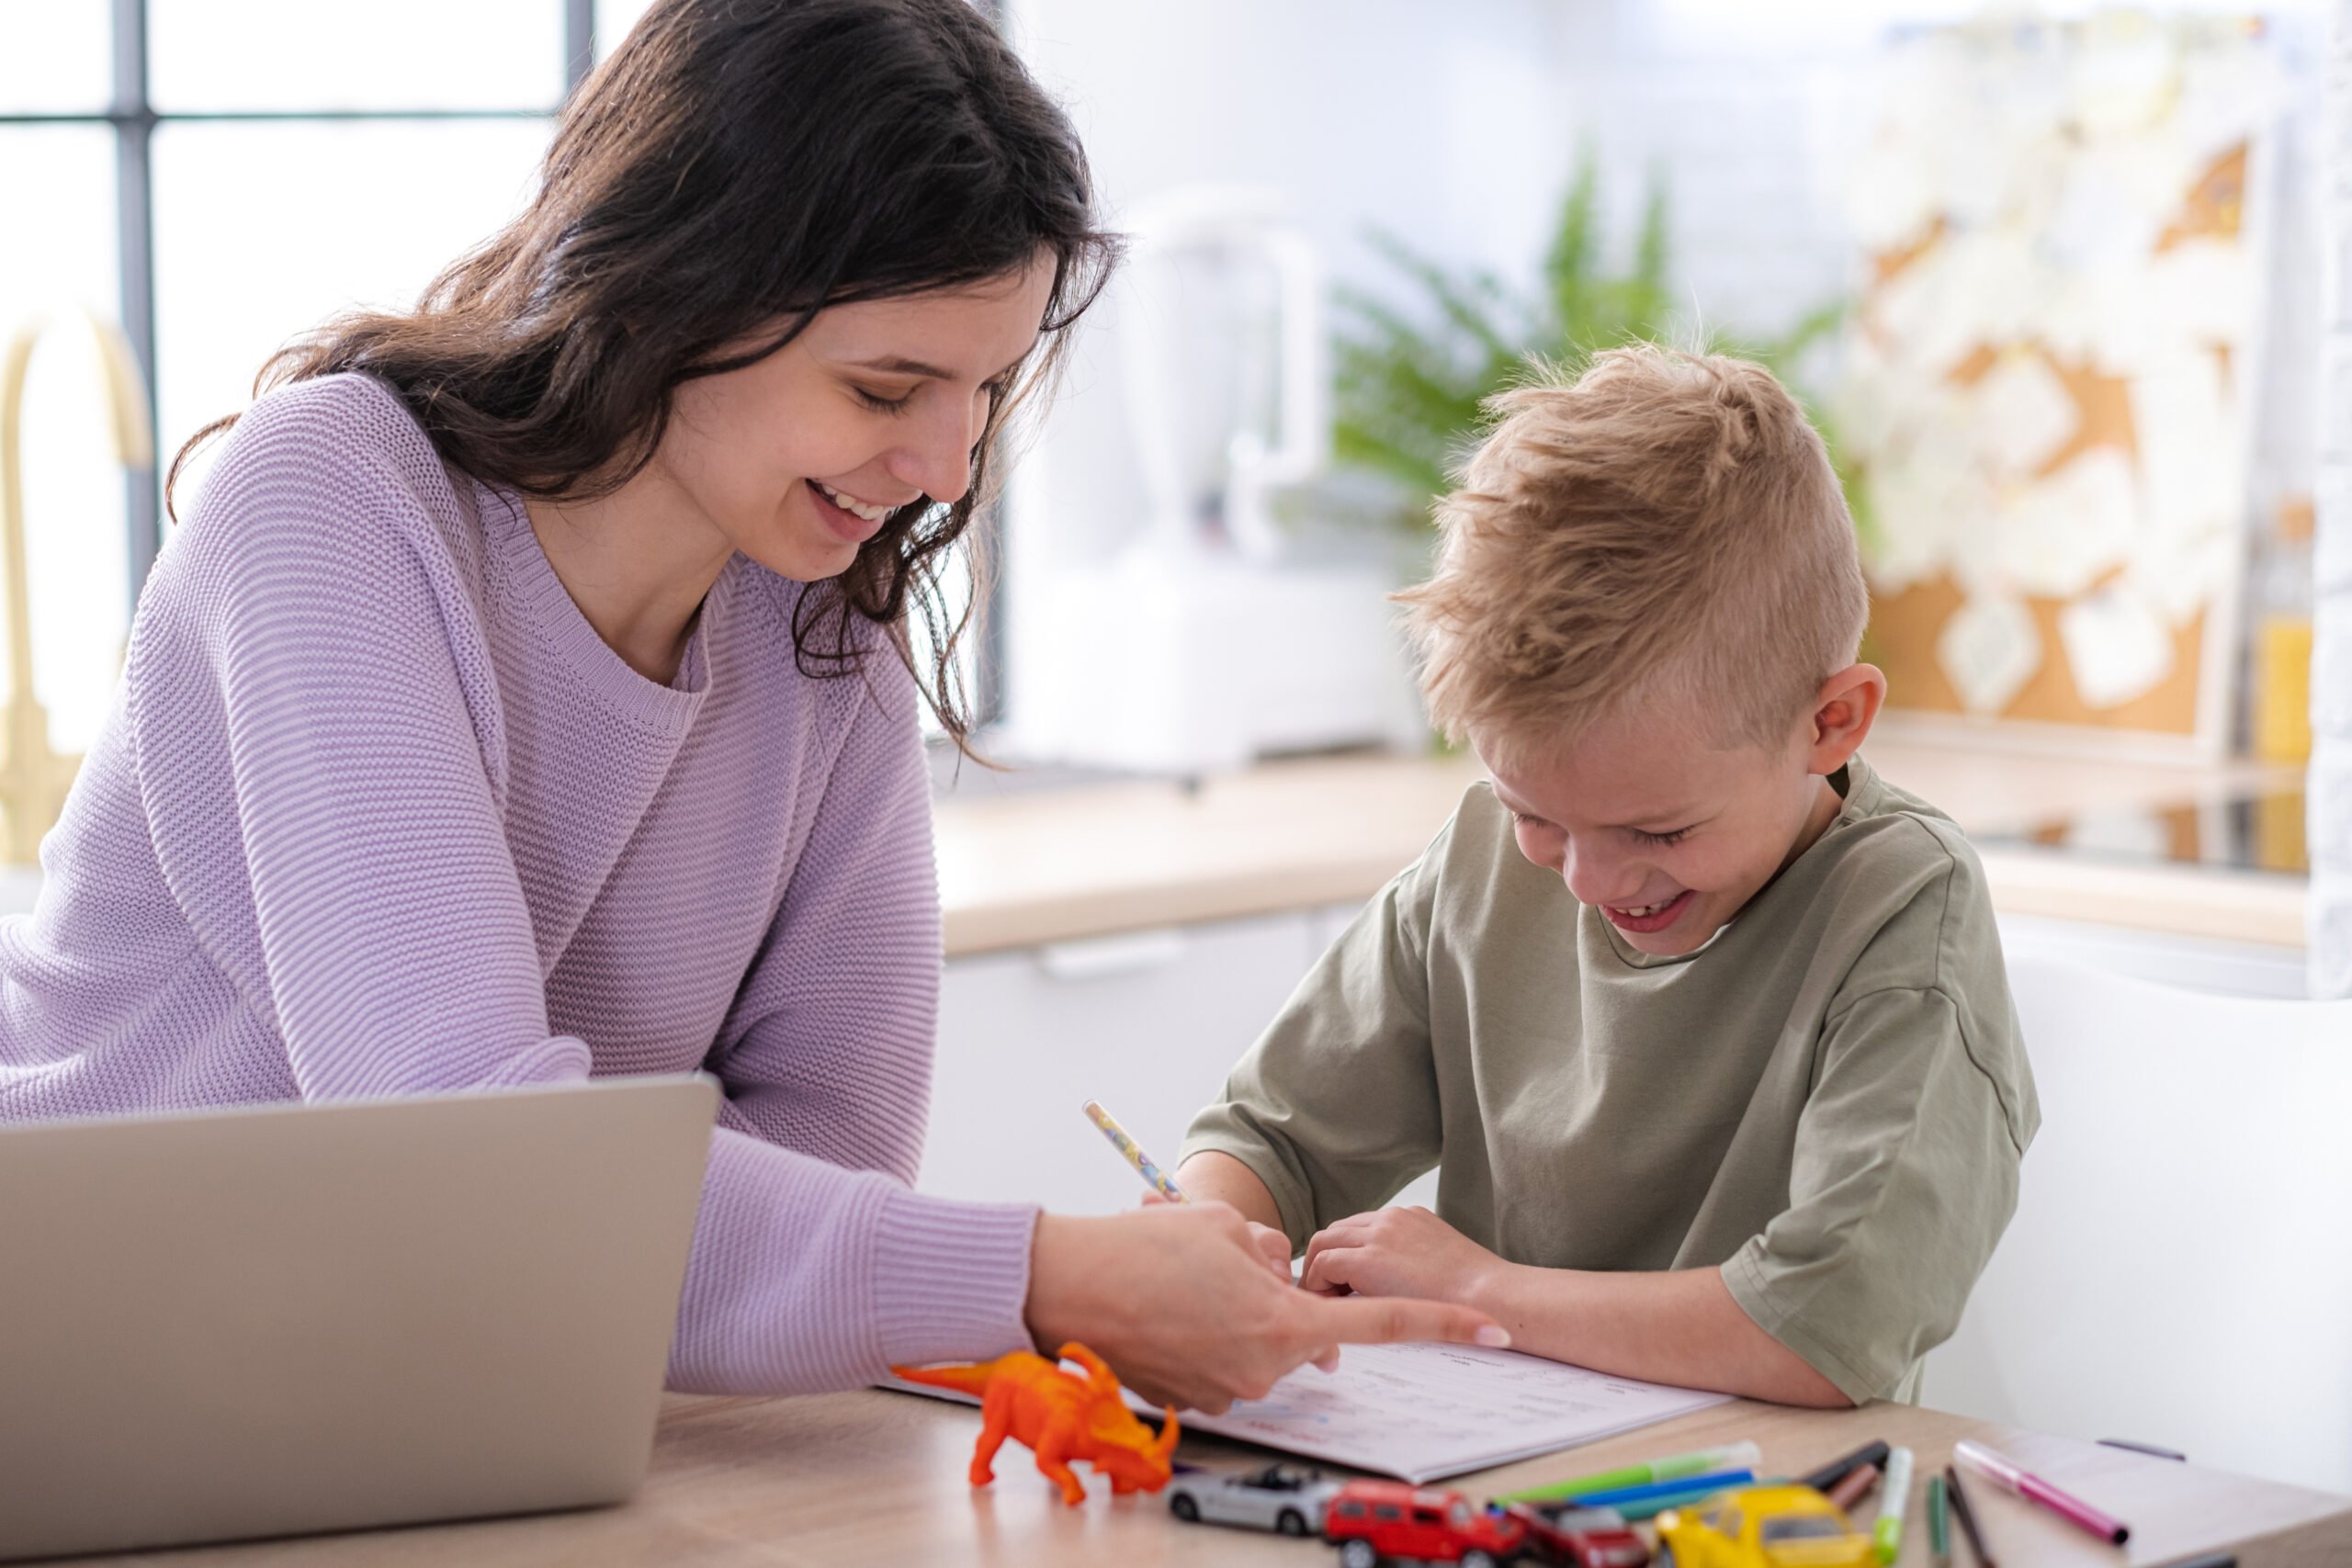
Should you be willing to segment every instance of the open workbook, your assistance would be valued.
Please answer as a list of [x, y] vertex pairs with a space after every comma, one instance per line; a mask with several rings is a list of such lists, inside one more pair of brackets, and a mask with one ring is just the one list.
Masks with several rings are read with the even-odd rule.
[[[1183, 1412], [1182, 1427], [1421, 1483], [1583, 1444], [1724, 1402], [1728, 1396], [1612, 1376], [1511, 1351], [1436, 1343], [1346, 1347], [1333, 1374], [1305, 1367], [1282, 1380], [1265, 1400], [1238, 1403], [1223, 1416]], [[891, 1379], [883, 1386], [969, 1403], [970, 1397]], [[1127, 1402], [1143, 1415], [1159, 1412], [1130, 1391]]]

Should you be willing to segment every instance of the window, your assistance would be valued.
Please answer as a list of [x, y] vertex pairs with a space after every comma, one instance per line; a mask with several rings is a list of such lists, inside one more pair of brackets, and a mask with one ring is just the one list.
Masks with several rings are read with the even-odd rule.
[[[160, 540], [161, 471], [197, 427], [243, 406], [262, 361], [288, 339], [344, 308], [406, 305], [441, 267], [511, 216], [526, 196], [556, 109], [593, 57], [599, 23], [609, 16], [616, 36], [643, 6], [586, 0], [405, 0], [399, 7], [318, 4], [313, 0], [42, 0], [0, 16], [0, 210], [27, 217], [40, 242], [0, 248], [0, 344], [37, 316], [59, 323], [39, 338], [26, 385], [25, 478], [36, 692], [50, 712], [52, 744], [70, 754], [86, 750], [110, 700], [133, 599]], [[84, 311], [120, 327], [146, 384], [157, 469], [121, 479], [107, 438], [100, 360], [73, 319]], [[193, 468], [179, 491], [183, 502], [201, 476]]]
[[[0, 345], [30, 318], [86, 312], [120, 327], [145, 382], [157, 467], [123, 479], [106, 439], [99, 361], [70, 330], [42, 335], [28, 381], [25, 476], [36, 684], [60, 751], [85, 751], [110, 702], [133, 603], [162, 536], [161, 478], [184, 441], [205, 423], [244, 406], [262, 363], [290, 338], [352, 306], [406, 307], [438, 271], [520, 209], [562, 98], [642, 14], [650, 0], [407, 0], [396, 6], [295, 0], [45, 0], [0, 9], [0, 212], [28, 216], [40, 242], [0, 247]], [[966, 665], [967, 686], [989, 706], [992, 671], [986, 658]], [[181, 476], [181, 504], [201, 486], [204, 456]], [[971, 593], [960, 561], [949, 578], [953, 603]]]

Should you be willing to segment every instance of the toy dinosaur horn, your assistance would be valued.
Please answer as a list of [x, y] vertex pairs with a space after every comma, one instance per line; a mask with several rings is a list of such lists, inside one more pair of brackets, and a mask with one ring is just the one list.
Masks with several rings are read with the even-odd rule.
[[1180, 1435], [1179, 1422], [1174, 1407], [1164, 1407], [1164, 1425], [1151, 1451], [1158, 1457], [1164, 1460], [1171, 1457]]
[[1063, 1345], [1059, 1351], [1060, 1359], [1076, 1362], [1085, 1369], [1088, 1382], [1093, 1393], [1115, 1402], [1121, 1398], [1121, 1389], [1115, 1376], [1101, 1358], [1082, 1344], [1073, 1341]]

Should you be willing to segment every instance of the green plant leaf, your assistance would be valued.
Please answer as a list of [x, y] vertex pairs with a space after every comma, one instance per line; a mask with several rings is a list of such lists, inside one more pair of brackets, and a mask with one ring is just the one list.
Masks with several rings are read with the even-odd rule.
[[[1380, 258], [1412, 284], [1427, 312], [1416, 313], [1358, 288], [1336, 289], [1334, 460], [1395, 482], [1407, 491], [1397, 514], [1427, 525], [1430, 500], [1445, 490], [1456, 465], [1485, 428], [1487, 400], [1548, 367], [1573, 378], [1602, 350], [1636, 341], [1665, 342], [1673, 331], [1670, 203], [1665, 174], [1652, 169], [1626, 271], [1604, 272], [1600, 182], [1596, 153], [1589, 143], [1579, 149], [1542, 262], [1538, 294], [1525, 297], [1490, 269], [1450, 270], [1384, 230], [1366, 235]], [[1747, 345], [1710, 331], [1703, 344], [1710, 351], [1745, 353], [1788, 380], [1807, 351], [1840, 329], [1848, 312], [1843, 300], [1818, 306], [1777, 337]], [[1842, 461], [1839, 472], [1865, 543], [1870, 536], [1865, 487]], [[1827, 440], [1831, 432], [1817, 411], [1808, 411]]]

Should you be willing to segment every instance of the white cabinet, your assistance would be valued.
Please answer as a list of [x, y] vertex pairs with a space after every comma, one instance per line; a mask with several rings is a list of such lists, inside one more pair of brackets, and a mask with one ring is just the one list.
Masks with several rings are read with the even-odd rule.
[[1104, 1213], [1140, 1202], [1144, 1185], [1080, 1111], [1089, 1098], [1102, 1101], [1152, 1156], [1171, 1168], [1192, 1115], [1216, 1095], [1229, 1068], [1262, 1031], [1319, 953], [1312, 910], [1159, 930], [955, 960], [945, 971], [930, 1133], [919, 1186], [925, 1190], [968, 1199], [1035, 1201], [1063, 1213]]
[[[1279, 915], [1168, 928], [956, 959], [945, 967], [929, 1134], [918, 1187], [926, 1191], [971, 1200], [1032, 1201], [1063, 1213], [1107, 1213], [1138, 1204], [1144, 1185], [1080, 1111], [1085, 1100], [1099, 1100], [1153, 1157], [1172, 1170], [1185, 1129], [1360, 906], [1306, 908]], [[1401, 1191], [1395, 1202], [1435, 1206], [1436, 1177], [1433, 1171]]]

